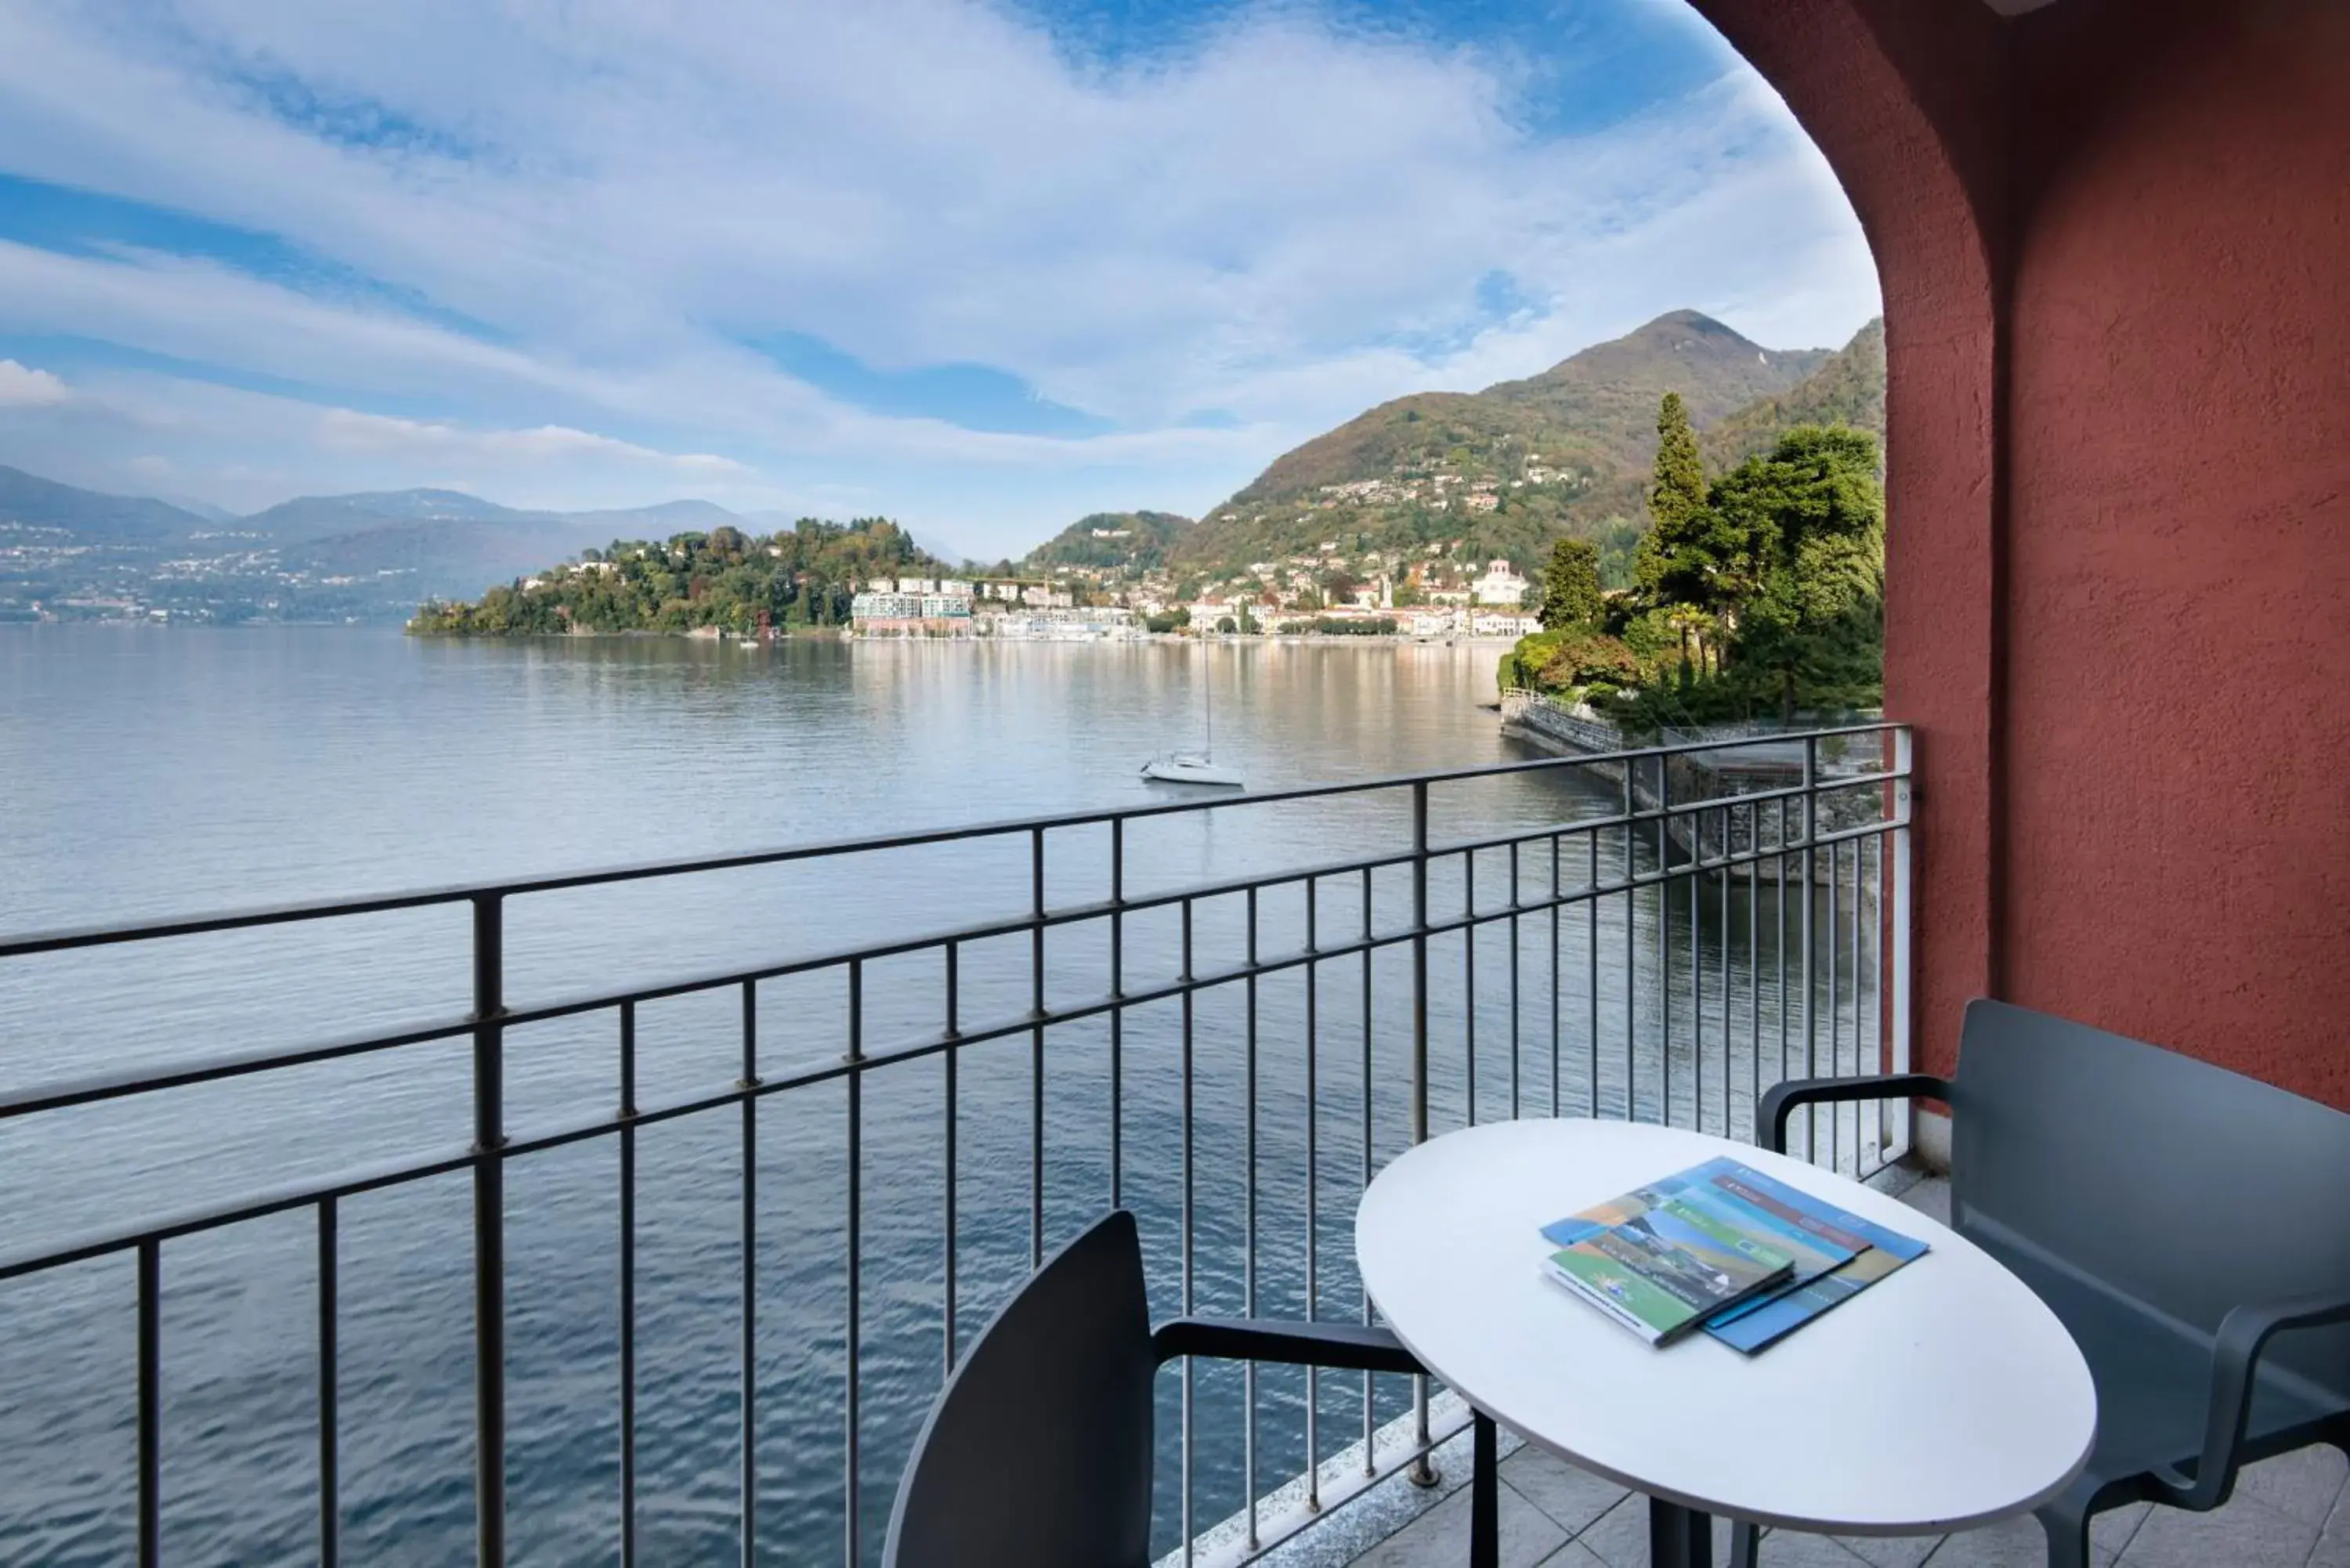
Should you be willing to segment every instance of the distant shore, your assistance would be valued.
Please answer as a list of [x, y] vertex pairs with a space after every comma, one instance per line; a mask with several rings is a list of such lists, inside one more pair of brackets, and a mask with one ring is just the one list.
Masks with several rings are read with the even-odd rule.
[[1251, 645], [1352, 647], [1461, 647], [1507, 650], [1517, 639], [1505, 636], [1417, 637], [1409, 635], [1226, 634], [1139, 633], [1122, 637], [921, 636], [858, 635], [844, 627], [803, 628], [778, 632], [764, 640], [706, 627], [681, 632], [642, 629], [490, 633], [409, 629], [409, 635], [426, 639], [488, 641], [650, 639], [757, 647], [799, 640], [831, 640], [876, 645], [976, 646]]

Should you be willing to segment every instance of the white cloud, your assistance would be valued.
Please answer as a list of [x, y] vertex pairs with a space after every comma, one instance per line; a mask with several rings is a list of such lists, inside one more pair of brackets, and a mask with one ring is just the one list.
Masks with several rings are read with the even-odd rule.
[[318, 444], [328, 451], [375, 456], [398, 455], [440, 463], [457, 459], [477, 462], [538, 464], [593, 459], [644, 464], [693, 475], [744, 474], [751, 472], [745, 465], [720, 455], [699, 453], [668, 453], [631, 442], [558, 425], [513, 430], [472, 430], [446, 423], [411, 420], [332, 408], [318, 416]]
[[[978, 0], [869, 0], [858, 5], [697, 0], [651, 9], [623, 0], [415, 0], [397, 7], [317, 6], [304, 0], [182, 0], [169, 28], [140, 8], [34, 0], [0, 8], [0, 162], [20, 173], [182, 209], [273, 235], [389, 286], [390, 298], [328, 277], [270, 282], [215, 263], [130, 251], [74, 257], [0, 244], [0, 330], [80, 334], [316, 389], [327, 404], [443, 401], [448, 442], [558, 431], [655, 452], [717, 452], [806, 494], [845, 483], [922, 524], [931, 506], [958, 533], [1014, 547], [1067, 498], [1201, 508], [1291, 442], [1401, 391], [1522, 375], [1669, 308], [1694, 305], [1784, 347], [1837, 342], [1876, 308], [1875, 279], [1848, 205], [1782, 104], [1746, 70], [1596, 135], [1543, 140], [1520, 124], [1509, 62], [1406, 38], [1353, 36], [1290, 7], [1248, 16], [1181, 57], [1105, 68], [1070, 64], [1045, 34]], [[1128, 432], [1081, 442], [1005, 436], [856, 412], [782, 374], [737, 337], [807, 332], [885, 368], [965, 361], [1011, 369], [1052, 399], [1109, 416]], [[1498, 269], [1543, 308], [1507, 324], [1482, 323], [1471, 305], [1479, 278]], [[1200, 409], [1230, 410], [1239, 430], [1173, 429]], [[1459, 340], [1433, 359], [1399, 341]]]
[[53, 373], [26, 366], [13, 359], [0, 358], [0, 409], [46, 407], [66, 402], [71, 395], [63, 380]]

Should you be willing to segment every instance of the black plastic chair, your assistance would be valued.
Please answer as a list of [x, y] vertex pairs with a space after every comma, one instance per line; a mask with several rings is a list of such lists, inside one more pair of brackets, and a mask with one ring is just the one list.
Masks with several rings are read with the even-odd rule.
[[2099, 1410], [2095, 1447], [2084, 1474], [2065, 1494], [2039, 1510], [2053, 1568], [2086, 1568], [2092, 1516], [2140, 1500], [2201, 1512], [2228, 1501], [2241, 1466], [2320, 1443], [2350, 1449], [2350, 1116], [2188, 1056], [2009, 1004], [1980, 1000], [1968, 1006], [1956, 1079], [1911, 1075], [1785, 1083], [1769, 1091], [1757, 1112], [1761, 1141], [1784, 1153], [1789, 1116], [1804, 1105], [1918, 1096], [1943, 1099], [1952, 1110], [1952, 1227], [1998, 1258], [2047, 1302], [2078, 1343], [2095, 1377]]
[[[1137, 1228], [1131, 1213], [1115, 1210], [1045, 1262], [990, 1324], [947, 1382], [919, 1436], [898, 1492], [884, 1550], [883, 1568], [1147, 1568], [1154, 1456], [1153, 1384], [1157, 1368], [1170, 1358], [1197, 1355], [1411, 1375], [1425, 1369], [1385, 1328], [1295, 1321], [1178, 1319], [1151, 1329]], [[1487, 1568], [1498, 1560], [1496, 1430], [1482, 1415], [1475, 1421], [1471, 1562]]]

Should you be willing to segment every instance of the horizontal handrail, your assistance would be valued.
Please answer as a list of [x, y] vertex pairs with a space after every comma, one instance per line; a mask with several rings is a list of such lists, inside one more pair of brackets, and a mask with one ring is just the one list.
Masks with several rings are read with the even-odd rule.
[[[1869, 823], [1779, 848], [1752, 850], [1596, 883], [1497, 908], [1349, 938], [1057, 1007], [1024, 1011], [987, 1023], [889, 1045], [862, 1048], [855, 1055], [639, 1108], [630, 1115], [597, 1117], [511, 1137], [493, 1148], [467, 1150], [210, 1205], [150, 1224], [109, 1230], [98, 1236], [0, 1255], [0, 1280], [265, 1216], [331, 1198], [344, 1198], [451, 1172], [482, 1161], [504, 1159], [877, 1071], [960, 1049], [1086, 1021], [1293, 971], [1685, 880], [1695, 870], [1731, 869], [1879, 836], [1893, 826]], [[0, 1096], [0, 1120], [33, 1113], [468, 1033], [478, 1021], [467, 1019], [364, 1042], [191, 1064], [169, 1074], [122, 1076]], [[822, 967], [839, 967], [874, 956], [870, 949], [634, 992], [605, 994], [502, 1013], [497, 1021], [509, 1027], [703, 990], [723, 990]], [[920, 945], [941, 946], [962, 939], [950, 935]], [[1040, 922], [1021, 921], [1013, 929], [1028, 929]]]
[[[784, 961], [677, 979], [620, 991], [582, 993], [539, 1004], [500, 1009], [494, 1021], [510, 1028], [844, 967], [853, 962], [896, 957], [1300, 883], [1353, 876], [1414, 861], [1409, 851], [1112, 901], [1097, 901], [941, 932], [827, 950]], [[85, 1104], [468, 1036], [482, 1020], [468, 1013], [398, 1030], [303, 1046], [232, 1054], [160, 1067], [140, 1067], [0, 1092], [0, 1121]], [[1872, 822], [1775, 846], [1707, 857], [1529, 899], [1461, 919], [1396, 927], [1366, 943], [1322, 947], [1170, 989], [1169, 997], [1328, 959], [1665, 885], [1697, 872], [1732, 869], [1885, 834], [1891, 824]], [[1553, 826], [1518, 835], [1430, 846], [1431, 860], [1659, 821], [1663, 813], [1648, 812]], [[968, 1044], [1088, 1017], [1107, 1009], [1165, 998], [1128, 991], [1097, 1006], [1068, 1012], [1026, 1012], [992, 1033], [962, 1030], [948, 1043]], [[1703, 809], [1721, 810], [1771, 797], [1759, 794], [1705, 802]]]

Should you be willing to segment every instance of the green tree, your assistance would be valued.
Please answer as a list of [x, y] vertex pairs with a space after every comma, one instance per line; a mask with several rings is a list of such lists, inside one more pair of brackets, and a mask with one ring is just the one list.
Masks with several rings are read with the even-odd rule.
[[1601, 524], [1595, 538], [1602, 585], [1608, 589], [1627, 589], [1635, 586], [1635, 565], [1644, 533], [1636, 522], [1620, 516], [1611, 516]]
[[1562, 537], [1554, 544], [1543, 577], [1538, 616], [1545, 630], [1591, 630], [1600, 622], [1606, 608], [1600, 581], [1598, 551], [1589, 541]]
[[424, 607], [410, 625], [419, 634], [509, 635], [634, 630], [685, 631], [700, 626], [752, 630], [764, 613], [771, 623], [798, 626], [836, 624], [848, 617], [854, 586], [882, 576], [940, 575], [941, 564], [915, 548], [906, 533], [888, 519], [865, 518], [843, 525], [804, 518], [793, 530], [756, 539], [730, 525], [676, 535], [665, 543], [616, 540], [605, 550], [583, 553], [583, 567], [553, 567], [528, 588], [518, 583], [489, 590], [477, 604], [437, 603]]
[[1868, 433], [1840, 427], [1799, 427], [1783, 435], [1770, 453], [1742, 462], [1714, 487], [1715, 508], [1735, 542], [1725, 577], [1732, 595], [1739, 657], [1748, 684], [1790, 719], [1798, 706], [1854, 705], [1881, 692], [1884, 504], [1876, 440]]
[[1652, 524], [1635, 565], [1636, 586], [1648, 603], [1685, 602], [1703, 606], [1708, 593], [1706, 541], [1712, 529], [1701, 458], [1685, 405], [1677, 392], [1666, 392], [1660, 402], [1657, 426], [1659, 443], [1648, 501]]

